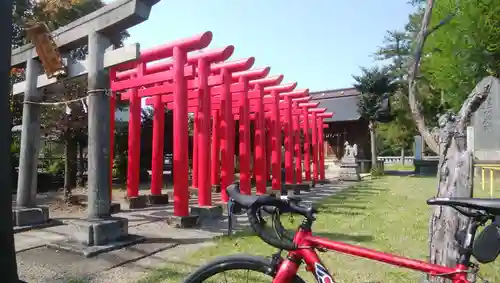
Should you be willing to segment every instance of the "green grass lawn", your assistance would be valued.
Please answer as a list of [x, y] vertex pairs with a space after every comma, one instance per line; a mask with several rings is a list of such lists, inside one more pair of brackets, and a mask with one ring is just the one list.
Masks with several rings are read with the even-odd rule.
[[[424, 202], [435, 194], [436, 178], [386, 176], [378, 179], [366, 181], [357, 186], [346, 190], [323, 201], [320, 207], [320, 213], [313, 228], [316, 233], [330, 238], [401, 255], [425, 260], [428, 253], [428, 239], [427, 232], [430, 209]], [[204, 263], [218, 256], [240, 253], [268, 256], [276, 250], [265, 244], [258, 237], [245, 233], [230, 238], [222, 237], [216, 240], [213, 246], [198, 251], [183, 262], [168, 263], [162, 268], [153, 271], [140, 283], [159, 282], [180, 282], [188, 274]], [[325, 264], [330, 270], [337, 281], [342, 283], [353, 282], [417, 282], [424, 276], [419, 273], [397, 268], [384, 264], [330, 252], [320, 254]], [[493, 282], [500, 282], [500, 270], [498, 262], [483, 266], [481, 274]], [[300, 274], [308, 283], [315, 280], [302, 267]], [[296, 216], [295, 223], [299, 220]], [[483, 194], [479, 191], [478, 196]]]

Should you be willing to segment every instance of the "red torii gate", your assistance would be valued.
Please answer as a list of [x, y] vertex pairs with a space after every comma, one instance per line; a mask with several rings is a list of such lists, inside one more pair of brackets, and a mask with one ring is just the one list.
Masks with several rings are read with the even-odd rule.
[[[292, 105], [292, 118], [293, 142], [295, 162], [295, 184], [303, 184], [302, 169], [302, 151], [300, 143], [301, 130], [300, 125], [300, 117], [302, 113], [300, 106], [301, 105], [308, 102], [311, 98], [309, 95], [304, 97], [291, 99]], [[283, 101], [280, 105], [280, 107], [289, 108], [290, 106], [288, 101]], [[318, 107], [319, 103], [316, 103], [314, 107]], [[303, 148], [306, 150], [306, 147]]]
[[[110, 83], [112, 92], [127, 90], [130, 103], [129, 140], [129, 159], [127, 187], [127, 195], [131, 205], [138, 200], [140, 146], [140, 123], [141, 105], [140, 96], [147, 96], [142, 92], [155, 88], [162, 90], [157, 94], [167, 94], [172, 93], [178, 100], [177, 110], [174, 114], [174, 119], [183, 117], [185, 107], [182, 100], [186, 100], [187, 83], [194, 81], [189, 79], [195, 74], [191, 66], [185, 66], [187, 53], [204, 48], [211, 42], [212, 36], [211, 31], [188, 38], [175, 41], [141, 53], [140, 57], [137, 61], [116, 66], [110, 70]], [[174, 136], [174, 165], [176, 169], [174, 173], [174, 181], [177, 185], [177, 192], [174, 197], [181, 198], [188, 195], [187, 189], [182, 188], [187, 182], [183, 176], [187, 174], [184, 164], [187, 151], [184, 147], [187, 140], [187, 123], [179, 120], [174, 126], [174, 132], [180, 133]], [[166, 58], [173, 58], [172, 69], [160, 72], [148, 71], [146, 64], [150, 62]], [[119, 79], [118, 72], [129, 70], [129, 76], [122, 75], [125, 79]], [[177, 210], [182, 209], [177, 205]], [[182, 134], [186, 129], [186, 135]]]
[[[279, 101], [279, 96], [286, 98], [287, 97], [293, 97], [302, 96], [307, 94], [308, 90], [296, 91], [275, 96], [266, 96], [266, 101], [265, 99], [267, 114], [266, 112], [266, 117], [270, 119], [274, 117], [275, 113], [278, 113], [279, 119], [278, 125], [276, 133], [277, 135], [273, 135], [274, 140], [281, 142], [281, 130], [282, 126], [280, 122], [283, 120], [284, 125], [286, 120], [280, 118], [286, 117], [282, 111], [280, 116], [280, 110], [287, 110], [288, 104]], [[279, 147], [277, 152], [273, 147], [273, 152], [276, 153], [278, 163], [273, 163], [277, 165], [279, 172], [278, 174], [274, 173], [273, 176], [273, 180], [274, 184], [280, 184], [281, 170], [281, 147]], [[290, 144], [294, 150], [300, 150], [300, 141], [297, 141], [297, 145], [294, 145], [295, 141], [291, 138]], [[291, 100], [299, 102], [303, 101], [307, 101], [311, 98], [308, 97], [299, 98], [293, 99]], [[298, 174], [301, 174], [301, 166], [300, 153], [298, 156], [299, 160], [296, 167], [299, 168]], [[289, 172], [291, 167], [292, 175], [296, 172], [289, 163], [288, 168]], [[278, 105], [277, 112], [272, 110]], [[317, 103], [310, 106], [316, 106], [319, 104]], [[287, 88], [295, 86], [293, 85], [289, 86], [286, 86]], [[294, 114], [300, 114], [300, 109], [299, 112]], [[279, 186], [277, 188], [273, 188], [279, 190]], [[273, 132], [275, 128], [270, 132]], [[278, 104], [274, 102], [277, 101]], [[275, 137], [277, 136], [277, 140]]]
[[[262, 95], [260, 88], [249, 93], [247, 97], [250, 102], [253, 97], [257, 100], [253, 103], [248, 102], [248, 106], [242, 108], [245, 109], [252, 110], [256, 113], [253, 115], [248, 115], [255, 118], [255, 116], [259, 117], [261, 113], [265, 113], [267, 107], [264, 107], [262, 112], [259, 107], [262, 102], [265, 106], [266, 105], [267, 100]], [[249, 122], [250, 121], [246, 122], [248, 116], [246, 115], [242, 115], [242, 109], [241, 105], [242, 99], [240, 95], [233, 95], [233, 102], [239, 102], [239, 105], [233, 105], [232, 110], [236, 120], [240, 118], [240, 127], [246, 124], [249, 129]], [[282, 80], [282, 76], [278, 76], [259, 80], [256, 82], [250, 80], [249, 84], [264, 85], [269, 85], [277, 83]], [[256, 124], [256, 153], [258, 150], [258, 141], [261, 133], [257, 130], [261, 130], [260, 125], [257, 120]], [[265, 180], [261, 178], [265, 176], [264, 172], [255, 170], [257, 177], [261, 177], [260, 181]], [[246, 165], [240, 168], [240, 174], [247, 175]], [[264, 190], [259, 188], [259, 184], [257, 184], [257, 193], [266, 193], [264, 186]], [[249, 172], [248, 174], [248, 178], [244, 178], [246, 185], [249, 186]], [[258, 168], [258, 163], [259, 159], [257, 157], [255, 164], [254, 169]], [[244, 140], [240, 139], [240, 147], [243, 147]], [[246, 193], [250, 193], [248, 189], [242, 190], [242, 191]], [[244, 161], [244, 163], [249, 163], [249, 158], [248, 161]], [[249, 140], [249, 136], [245, 139]], [[266, 89], [264, 87], [264, 92]]]
[[334, 113], [325, 113], [326, 108], [317, 108], [313, 109], [309, 109], [308, 114], [308, 118], [304, 118], [302, 125], [312, 123], [311, 130], [313, 137], [313, 154], [312, 158], [313, 164], [313, 178], [314, 182], [318, 182], [320, 179], [319, 175], [320, 168], [322, 168], [323, 176], [322, 180], [324, 180], [324, 133], [323, 128], [326, 126], [322, 123], [324, 118], [329, 118], [333, 117]]
[[[254, 123], [255, 127], [255, 140], [254, 162], [253, 171], [255, 175], [256, 185], [256, 190], [258, 194], [265, 194], [267, 190], [266, 189], [267, 164], [266, 155], [266, 139], [265, 134], [266, 134], [265, 111], [264, 102], [265, 88], [270, 86], [279, 85], [283, 79], [283, 75], [279, 75], [258, 80], [251, 81], [250, 84], [258, 94], [258, 98], [255, 109], [253, 109], [255, 113]], [[251, 104], [249, 108], [253, 108]]]
[[[212, 87], [210, 96], [206, 96], [211, 100], [205, 102], [204, 108], [208, 111], [212, 112], [211, 108], [219, 112], [228, 106], [217, 107], [220, 103], [231, 100], [231, 96], [232, 88], [241, 88], [241, 84], [237, 85], [232, 84], [233, 78], [229, 74], [250, 68], [255, 59], [251, 58], [247, 59], [219, 64], [211, 67], [211, 72], [219, 72], [220, 74], [209, 77], [208, 80], [209, 82], [213, 76], [214, 82], [220, 82], [220, 85], [215, 86], [215, 83]], [[208, 130], [204, 128], [203, 140], [197, 144], [200, 146], [200, 155], [203, 154], [206, 160], [202, 162], [197, 162], [199, 166], [203, 166], [203, 170], [192, 170], [200, 173], [199, 177], [201, 182], [204, 182], [203, 187], [199, 187], [199, 192], [205, 195], [204, 200], [199, 202], [200, 206], [211, 206], [211, 182], [209, 169], [211, 165], [209, 161], [209, 149], [210, 143], [209, 139], [210, 121], [209, 122], [211, 115], [197, 118], [199, 119], [205, 119]], [[198, 96], [197, 92], [192, 92], [189, 97], [192, 100], [188, 100], [188, 111], [193, 112], [197, 110], [199, 106], [199, 101], [195, 100]], [[227, 129], [228, 133], [224, 133], [227, 138], [220, 139], [226, 142], [225, 148], [230, 149], [233, 142], [229, 138], [233, 137], [228, 126]], [[163, 97], [162, 102], [167, 103], [167, 107], [172, 108], [175, 101], [168, 97]], [[227, 166], [230, 162], [227, 161], [222, 164], [222, 171], [234, 172], [234, 168], [232, 169]], [[219, 124], [217, 120], [221, 117], [217, 113], [214, 117], [214, 127]], [[216, 137], [221, 131], [217, 129], [214, 133]], [[216, 163], [213, 169], [218, 173], [218, 167]], [[200, 140], [200, 130], [196, 134], [198, 140]], [[233, 154], [228, 152], [223, 157], [228, 158], [228, 155]], [[225, 120], [232, 120], [231, 112], [229, 115], [230, 118]], [[215, 79], [218, 75], [221, 81]], [[218, 136], [216, 146], [218, 147]], [[214, 96], [219, 94], [219, 98]], [[218, 156], [217, 151], [214, 156]], [[201, 157], [195, 155], [194, 158]], [[223, 196], [227, 193], [223, 192]]]
[[[199, 182], [198, 191], [198, 205], [201, 207], [212, 206], [211, 194], [210, 165], [210, 123], [213, 101], [213, 96], [219, 94], [222, 90], [219, 84], [224, 83], [224, 79], [217, 75], [210, 75], [200, 76], [200, 80], [205, 80], [205, 89], [200, 88], [197, 90], [188, 93], [188, 112], [198, 111], [199, 115], [197, 123], [198, 123], [199, 129], [193, 138], [197, 141], [196, 146], [199, 147], [198, 155], [193, 155], [193, 159], [198, 159], [197, 164], [199, 168], [193, 167], [193, 175], [198, 175]], [[231, 72], [249, 69], [254, 62], [254, 58], [250, 58], [241, 60], [229, 62], [211, 66], [205, 63], [205, 73], [208, 74], [210, 72], [215, 73], [223, 68], [229, 69]], [[170, 97], [162, 98], [162, 103], [169, 103], [170, 109], [174, 108]], [[210, 60], [214, 62], [223, 60]], [[203, 65], [199, 61], [198, 66]], [[198, 170], [201, 166], [202, 170]], [[204, 53], [205, 56], [209, 53]], [[212, 82], [209, 86], [209, 82]]]
[[[274, 115], [270, 116], [270, 121], [277, 117], [275, 124], [270, 130], [279, 133], [274, 137], [277, 141], [276, 148], [270, 155], [280, 158], [281, 130], [281, 120], [278, 89], [285, 93], [287, 85], [275, 87], [274, 94], [271, 86], [279, 84], [284, 76], [265, 78], [269, 70], [256, 76], [238, 77], [235, 72], [249, 69], [231, 69], [229, 63], [219, 64], [219, 70], [209, 63], [227, 60], [235, 49], [231, 46], [220, 50], [188, 56], [188, 52], [204, 48], [211, 42], [212, 34], [208, 32], [201, 35], [167, 44], [148, 52], [144, 52], [136, 62], [125, 64], [112, 68], [110, 75], [113, 94], [119, 91], [129, 90], [122, 94], [122, 98], [130, 100], [129, 176], [127, 189], [130, 200], [138, 197], [138, 190], [140, 126], [140, 97], [155, 96], [147, 100], [149, 104], [153, 104], [155, 112], [153, 142], [154, 151], [152, 165], [153, 174], [151, 191], [153, 195], [161, 195], [163, 144], [163, 115], [157, 115], [163, 110], [165, 99], [171, 98], [170, 107], [174, 109], [174, 185], [174, 216], [187, 217], [189, 213], [188, 197], [187, 158], [187, 113], [191, 110], [198, 110], [196, 139], [200, 147], [200, 155], [196, 154], [197, 168], [210, 169], [209, 155], [210, 141], [210, 119], [213, 112], [214, 128], [219, 124], [217, 120], [221, 118], [221, 129], [213, 132], [214, 145], [212, 151], [217, 148], [218, 134], [222, 133], [221, 142], [222, 156], [222, 200], [227, 201], [225, 189], [232, 181], [234, 170], [234, 144], [233, 101], [231, 94], [240, 94], [238, 115], [243, 118], [239, 130], [249, 130], [249, 110], [255, 108], [255, 116], [256, 132], [254, 172], [256, 177], [258, 193], [266, 193], [266, 121], [265, 93], [270, 92], [275, 102]], [[293, 170], [290, 160], [295, 149], [292, 112], [292, 101], [290, 96], [285, 123], [288, 138], [287, 147], [287, 171]], [[211, 205], [209, 170], [200, 170], [195, 176], [202, 182], [199, 195], [199, 205]], [[251, 144], [244, 134], [240, 142], [240, 148], [244, 156]], [[145, 65], [150, 62], [172, 57], [174, 61], [165, 64]], [[213, 90], [220, 89], [220, 104], [211, 101], [215, 99], [209, 88]], [[235, 80], [246, 86], [238, 91], [231, 90]], [[321, 132], [313, 131], [313, 138], [319, 136]], [[274, 179], [280, 178], [281, 174], [273, 174]], [[253, 87], [244, 99], [244, 93]], [[218, 71], [218, 75], [209, 75]], [[313, 119], [313, 124], [319, 122]], [[275, 167], [280, 168], [280, 162]]]
[[[249, 90], [249, 86], [256, 81], [261, 84], [269, 84], [276, 83], [281, 77], [273, 77], [264, 79], [265, 75], [269, 72], [269, 68], [259, 70], [240, 73], [235, 74], [234, 78], [241, 82], [244, 87], [243, 91], [237, 90], [235, 88], [235, 93], [232, 98], [236, 104], [233, 104], [232, 111], [235, 116], [239, 115], [243, 112], [247, 113], [249, 110], [251, 105], [255, 105], [257, 106], [262, 103], [262, 95], [259, 89]], [[243, 115], [244, 118], [240, 121], [240, 130], [244, 130], [243, 139], [240, 135], [240, 147], [243, 151], [243, 160], [240, 159], [240, 179], [243, 193], [250, 194], [250, 155], [250, 120], [246, 117], [249, 115]], [[258, 138], [260, 133], [257, 130], [255, 134]], [[259, 125], [255, 124], [255, 129], [260, 129]], [[223, 201], [227, 201], [227, 198], [223, 194]], [[255, 163], [252, 171], [255, 172]]]
[[[246, 118], [244, 123], [240, 123], [239, 127], [240, 141], [239, 145], [240, 153], [240, 183], [241, 193], [250, 194], [250, 172], [251, 168], [250, 161], [250, 147], [251, 143], [250, 136], [250, 120]], [[246, 97], [248, 99], [240, 99], [240, 113], [247, 113], [248, 111], [250, 101], [248, 96], [249, 88], [249, 81], [261, 79], [265, 77], [269, 74], [270, 68], [266, 67], [267, 68], [256, 69], [240, 72], [233, 73], [232, 76], [233, 82], [241, 83], [243, 88], [241, 93], [242, 97]], [[220, 191], [220, 184], [219, 173], [220, 169], [219, 152], [219, 139], [218, 135], [219, 129], [219, 109], [215, 110], [213, 108], [212, 139], [212, 185], [216, 191]]]
[[266, 88], [265, 91], [270, 94], [270, 98], [267, 100], [270, 105], [270, 126], [269, 132], [272, 133], [271, 138], [271, 144], [272, 148], [271, 153], [272, 181], [272, 190], [281, 190], [281, 182], [284, 180], [281, 180], [281, 147], [282, 143], [281, 134], [280, 111], [279, 106], [280, 95], [284, 93], [288, 93], [292, 91], [296, 88], [297, 84], [296, 82], [282, 85], [279, 85]]
[[[300, 123], [300, 116], [303, 115], [303, 111], [304, 109], [309, 112], [308, 110], [319, 111], [319, 112], [326, 111], [323, 109], [316, 109], [312, 107], [317, 107], [320, 103], [299, 103], [302, 101], [306, 101], [310, 99], [310, 97], [304, 97], [302, 98], [292, 99], [292, 114], [296, 116], [297, 120], [296, 128], [294, 128], [292, 124], [292, 129], [296, 134], [291, 135], [298, 142], [292, 141], [290, 147], [294, 148], [294, 152], [291, 154], [295, 154], [296, 162], [295, 175], [297, 179], [296, 183], [301, 184], [302, 182], [302, 168], [301, 164], [302, 158], [300, 157], [301, 153], [300, 146], [300, 125], [305, 126], [303, 128], [306, 141], [304, 148], [304, 157], [307, 157], [304, 161], [305, 165], [306, 180], [309, 173], [309, 180], [310, 178], [310, 174], [306, 168], [310, 168], [309, 161], [309, 133], [309, 124], [307, 119], [305, 123]], [[290, 105], [288, 101], [283, 101], [281, 104], [283, 109], [287, 109], [289, 104]], [[281, 116], [283, 123], [286, 123], [287, 118], [283, 114]], [[315, 129], [313, 128], [310, 130], [315, 131]], [[296, 109], [293, 109], [294, 105]]]
[[[248, 80], [249, 78], [262, 77], [270, 70], [268, 69], [259, 69], [261, 70], [256, 70], [244, 72], [235, 72], [231, 77], [232, 80]], [[227, 88], [229, 94], [234, 93], [236, 94], [229, 98], [231, 105], [236, 96], [236, 102], [240, 100], [239, 96], [245, 89], [245, 83], [234, 83]], [[225, 104], [219, 103], [223, 101], [223, 97], [212, 97], [212, 107], [215, 112], [220, 111], [225, 108]], [[277, 82], [281, 77], [273, 77], [271, 78], [257, 80], [257, 84], [269, 84]], [[261, 94], [259, 90], [253, 90], [248, 93], [248, 99], [252, 99], [254, 98], [260, 100]], [[226, 164], [234, 163], [234, 159], [225, 164], [223, 163], [221, 167], [223, 172], [225, 170], [234, 174], [234, 166], [228, 169], [228, 165]], [[228, 197], [224, 189], [224, 188], [228, 186], [230, 182], [228, 184], [222, 187], [222, 201], [227, 203]], [[220, 68], [223, 70], [233, 71], [235, 69], [230, 69], [230, 63], [224, 63]], [[196, 110], [196, 101], [191, 102], [188, 104], [190, 111]], [[232, 110], [227, 112], [231, 119], [233, 118], [234, 107], [226, 108]], [[216, 114], [215, 119], [214, 128], [218, 123], [217, 118], [220, 116]], [[168, 97], [162, 98], [166, 102], [170, 101]], [[216, 163], [213, 169], [217, 170], [218, 164]], [[254, 83], [256, 81], [249, 81], [248, 84]], [[217, 136], [219, 132], [218, 130], [214, 132]], [[216, 87], [214, 93], [219, 91]], [[230, 144], [234, 146], [234, 141]], [[216, 152], [214, 156], [218, 156]], [[214, 146], [215, 150], [218, 147]]]
[[[229, 94], [229, 99], [233, 100], [232, 93], [239, 92], [237, 93], [248, 91], [248, 86], [243, 83], [234, 83], [232, 75], [226, 79], [229, 80], [229, 89], [218, 87], [212, 89], [211, 103], [210, 107], [220, 111], [225, 107], [221, 103], [228, 99], [221, 96], [227, 92]], [[213, 72], [219, 71], [222, 73], [224, 69], [231, 73], [244, 71], [250, 68], [254, 62], [254, 58], [224, 63], [215, 65], [211, 68]], [[209, 186], [210, 188], [211, 181], [208, 175], [202, 174], [199, 178], [204, 182], [206, 182], [206, 188], [207, 192], [210, 192]], [[206, 172], [206, 170], [211, 165], [203, 163], [198, 172]], [[196, 108], [196, 101], [193, 101], [193, 103], [189, 104], [190, 109], [195, 110]], [[234, 139], [230, 140], [229, 147], [234, 147]], [[224, 190], [222, 198], [224, 202], [226, 193]], [[228, 168], [228, 173], [232, 170], [234, 175], [234, 169]], [[216, 163], [214, 170], [218, 171], [217, 165]], [[209, 141], [202, 141], [209, 145]], [[207, 158], [209, 151], [207, 147]], [[207, 138], [209, 134], [209, 131], [207, 131]], [[209, 124], [209, 116], [207, 120]], [[214, 155], [218, 155], [217, 151]], [[225, 88], [225, 85], [221, 86]], [[209, 109], [207, 106], [205, 109]], [[199, 148], [203, 150], [203, 147]]]
[[[279, 103], [279, 97], [282, 96], [284, 97], [289, 96], [293, 97], [297, 96], [301, 96], [306, 94], [308, 90], [302, 90], [289, 93], [286, 93], [267, 96], [264, 97], [264, 101], [266, 118], [272, 119], [275, 113], [278, 113], [278, 118], [280, 109], [278, 106], [277, 111], [273, 111]], [[280, 85], [273, 87], [266, 88], [265, 90], [269, 91], [285, 91], [294, 88], [296, 84], [292, 83], [294, 84]], [[273, 153], [279, 153], [274, 155], [279, 158], [276, 158], [278, 162], [274, 162], [277, 166], [274, 167], [281, 171], [281, 162], [278, 160], [281, 159], [281, 147], [279, 146], [274, 148], [273, 149]], [[280, 145], [281, 139], [281, 127], [280, 120], [278, 120], [277, 135], [272, 135], [273, 139], [276, 140]], [[273, 174], [273, 179], [274, 183], [280, 183], [281, 174], [280, 173], [276, 174]], [[237, 115], [238, 108], [233, 107], [233, 113], [236, 113], [235, 118], [237, 119], [241, 118], [241, 115]], [[252, 105], [250, 109], [255, 111], [257, 109], [257, 105]], [[250, 118], [255, 118], [256, 115], [250, 115]], [[282, 104], [281, 103], [281, 108], [285, 109]], [[270, 133], [274, 133], [271, 130]], [[275, 101], [278, 103], [276, 105]], [[277, 189], [279, 190], [279, 186]]]
[[292, 98], [296, 98], [304, 96], [308, 94], [308, 89], [307, 89], [299, 93], [291, 93], [285, 96], [285, 118], [285, 152], [286, 184], [294, 184], [294, 170], [293, 166], [294, 144], [294, 131], [292, 123], [293, 123], [293, 117], [292, 113], [293, 111]]
[[[251, 68], [255, 61], [253, 57], [244, 59], [214, 65], [210, 67], [212, 73], [220, 72], [222, 68], [226, 68], [230, 70], [231, 73], [245, 71]], [[199, 133], [196, 126], [199, 122], [200, 117], [195, 117], [195, 125], [193, 138], [194, 142], [193, 153], [193, 187], [197, 187], [197, 183], [194, 177], [199, 175], [200, 178], [207, 179], [213, 176], [204, 176], [206, 173], [197, 173], [199, 172], [198, 155], [196, 150], [198, 149], [198, 141]], [[219, 142], [218, 138], [211, 141], [217, 145], [217, 151], [212, 151], [212, 158], [216, 158], [216, 164], [212, 160], [211, 164], [217, 177], [219, 173], [218, 163], [219, 158], [218, 154]], [[212, 116], [214, 117], [214, 121], [212, 129], [213, 133], [211, 134], [218, 136], [218, 123], [219, 114], [213, 111]], [[217, 88], [213, 88], [211, 92], [211, 104], [220, 103], [220, 101], [214, 102], [213, 97], [219, 96], [221, 92], [220, 86]], [[192, 112], [198, 113], [198, 110], [196, 101], [190, 101], [189, 107]], [[234, 92], [235, 87], [234, 82], [231, 86], [231, 92]], [[206, 169], [201, 166], [203, 171]], [[212, 181], [209, 182], [213, 184]]]
[[[162, 186], [163, 164], [163, 141], [164, 135], [163, 131], [164, 117], [163, 111], [164, 105], [162, 96], [174, 101], [174, 98], [169, 94], [165, 84], [158, 84], [148, 88], [140, 90], [137, 96], [141, 98], [150, 96], [154, 97], [147, 100], [147, 104], [153, 104], [155, 109], [153, 129], [153, 145], [152, 168], [152, 180], [151, 195], [156, 196], [161, 195]], [[228, 59], [234, 51], [233, 45], [228, 47], [203, 53], [193, 55], [188, 57], [187, 61], [189, 70], [191, 71], [189, 77], [194, 77], [196, 73], [195, 67], [198, 67], [198, 76], [194, 79], [188, 81], [187, 89], [190, 90], [185, 99], [193, 98], [193, 96], [197, 96], [198, 92], [204, 92], [204, 89], [220, 83], [217, 77], [209, 82], [207, 72], [200, 69], [208, 68], [210, 62], [222, 61]], [[173, 67], [174, 62], [170, 62], [166, 64], [157, 64], [156, 68], [150, 68], [157, 71], [160, 70], [166, 71]], [[199, 199], [200, 203], [207, 203], [207, 196], [203, 193]], [[125, 93], [121, 95], [125, 99], [130, 98], [130, 93]], [[139, 160], [132, 160], [131, 163], [135, 163]]]
[[[310, 159], [311, 153], [311, 137], [309, 132], [310, 126], [309, 119], [303, 118], [304, 120], [303, 124], [304, 140], [304, 173], [306, 182], [311, 182], [311, 157]], [[314, 103], [302, 103], [298, 106], [302, 109], [302, 117], [307, 117], [310, 109], [318, 107], [319, 102]], [[310, 184], [313, 185], [315, 184]]]

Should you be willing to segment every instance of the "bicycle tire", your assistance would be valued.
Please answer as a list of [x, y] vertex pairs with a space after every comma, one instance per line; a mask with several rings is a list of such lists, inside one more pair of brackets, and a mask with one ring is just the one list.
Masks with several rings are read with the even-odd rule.
[[[183, 282], [186, 283], [201, 283], [213, 276], [226, 271], [235, 270], [249, 270], [259, 272], [273, 278], [273, 269], [271, 265], [270, 259], [262, 257], [246, 255], [232, 255], [230, 256], [220, 257], [209, 263], [201, 267], [196, 271], [187, 277]], [[296, 274], [291, 283], [307, 283], [297, 275]]]

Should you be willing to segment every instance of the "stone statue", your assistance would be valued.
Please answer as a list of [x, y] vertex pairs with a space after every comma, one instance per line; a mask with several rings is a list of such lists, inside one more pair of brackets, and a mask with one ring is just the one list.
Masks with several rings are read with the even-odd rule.
[[358, 146], [354, 143], [351, 147], [347, 141], [344, 144], [345, 151], [341, 161], [341, 166], [340, 179], [344, 181], [358, 181], [362, 178], [360, 178], [359, 166], [356, 160], [356, 156], [358, 155]]
[[344, 154], [343, 158], [348, 157], [352, 156], [351, 155], [351, 146], [350, 146], [348, 141], [347, 140], [344, 144]]
[[358, 148], [357, 144], [354, 144], [351, 148], [351, 153], [352, 157], [356, 157], [358, 154]]

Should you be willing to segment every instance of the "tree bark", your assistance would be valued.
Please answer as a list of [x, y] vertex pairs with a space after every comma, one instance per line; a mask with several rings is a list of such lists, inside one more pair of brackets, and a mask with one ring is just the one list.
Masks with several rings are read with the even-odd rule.
[[[440, 160], [439, 165], [437, 197], [472, 197], [473, 179], [473, 154], [466, 146], [466, 130], [471, 117], [492, 90], [500, 92], [500, 79], [488, 77], [481, 81], [471, 93], [458, 114], [454, 115], [449, 113], [442, 116], [439, 121], [440, 130], [439, 141], [439, 152]], [[430, 218], [429, 238], [430, 242], [430, 263], [448, 266], [455, 266], [459, 251], [459, 244], [455, 238], [456, 233], [467, 226], [467, 218], [460, 214], [452, 208], [436, 206]], [[428, 277], [429, 281], [435, 283], [447, 282], [442, 278]]]
[[375, 169], [377, 165], [376, 139], [375, 132], [375, 125], [374, 121], [369, 121], [370, 142], [371, 150], [371, 159], [372, 169]]
[[412, 117], [415, 122], [417, 127], [425, 142], [434, 153], [439, 153], [438, 143], [426, 125], [424, 117], [421, 112], [421, 106], [419, 102], [416, 98], [417, 88], [418, 88], [416, 79], [419, 71], [420, 62], [422, 55], [424, 46], [427, 38], [430, 33], [428, 30], [431, 18], [434, 1], [432, 0], [428, 0], [426, 8], [422, 20], [421, 29], [417, 35], [416, 40], [415, 52], [412, 63], [411, 62], [408, 76], [409, 90], [409, 106], [411, 111]]

